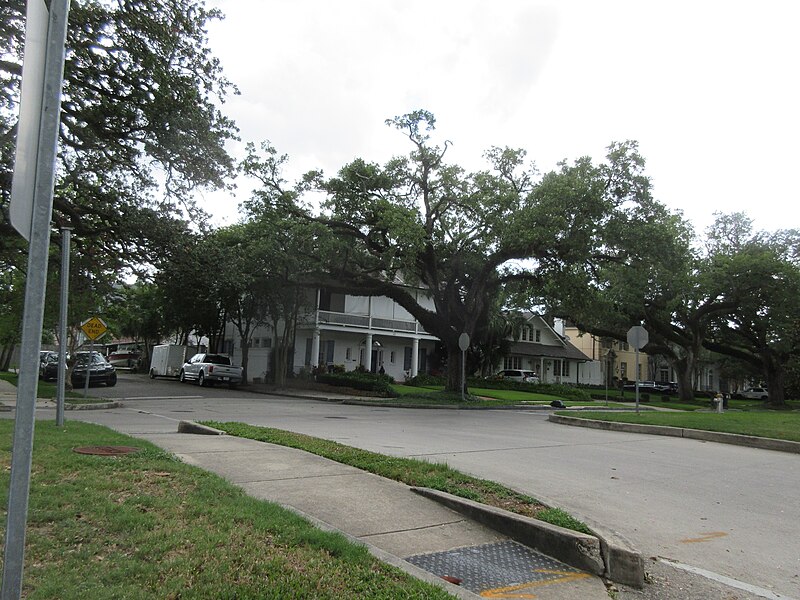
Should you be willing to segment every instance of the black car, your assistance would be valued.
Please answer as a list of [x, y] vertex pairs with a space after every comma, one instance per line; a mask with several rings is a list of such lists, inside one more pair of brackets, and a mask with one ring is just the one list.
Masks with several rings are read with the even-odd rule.
[[[102, 383], [109, 387], [116, 385], [117, 381], [117, 376], [115, 367], [108, 362], [103, 356], [95, 352], [91, 356], [91, 362], [89, 380], [89, 386]], [[85, 386], [86, 379], [87, 365], [89, 361], [89, 353], [82, 353], [78, 355], [72, 372], [71, 381], [74, 388]]]
[[53, 381], [57, 379], [58, 369], [58, 353], [53, 351], [41, 351], [40, 354], [39, 377], [45, 381]]

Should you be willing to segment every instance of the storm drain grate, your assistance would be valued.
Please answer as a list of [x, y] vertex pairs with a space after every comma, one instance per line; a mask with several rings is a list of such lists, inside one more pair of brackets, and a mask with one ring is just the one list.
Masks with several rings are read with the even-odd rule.
[[511, 588], [521, 588], [529, 585], [541, 585], [548, 581], [561, 581], [573, 574], [577, 577], [583, 577], [583, 573], [575, 569], [513, 541], [495, 543], [424, 555], [416, 555], [405, 560], [435, 575], [451, 580], [455, 578], [461, 580], [461, 586], [475, 593]]

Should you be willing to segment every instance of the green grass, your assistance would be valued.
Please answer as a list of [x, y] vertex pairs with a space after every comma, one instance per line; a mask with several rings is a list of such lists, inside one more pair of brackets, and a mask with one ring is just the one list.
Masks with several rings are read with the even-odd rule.
[[[57, 394], [57, 384], [54, 382], [46, 382], [39, 379], [37, 390], [37, 397], [47, 399], [55, 399]], [[0, 379], [7, 381], [16, 387], [18, 384], [18, 376], [16, 373], [4, 372], [0, 372]], [[66, 391], [65, 394], [65, 399], [71, 399], [82, 400], [83, 396], [82, 392]]]
[[[272, 503], [256, 500], [217, 476], [185, 464], [147, 442], [119, 434], [104, 427], [77, 422], [58, 429], [52, 422], [38, 421], [36, 426], [27, 532], [23, 596], [29, 600], [52, 599], [257, 599], [312, 598], [340, 599], [451, 598], [441, 589], [417, 580], [371, 556], [364, 547], [351, 543], [341, 535], [321, 531], [296, 515]], [[13, 422], [4, 419], [0, 423], [0, 501], [6, 507]], [[141, 452], [121, 457], [86, 456], [74, 453], [72, 447], [87, 445], [122, 445], [142, 447]]]
[[800, 412], [759, 411], [714, 413], [710, 412], [656, 412], [648, 411], [637, 414], [632, 412], [619, 413], [601, 412], [558, 412], [559, 415], [606, 421], [668, 426], [773, 438], [800, 442]]
[[430, 488], [535, 518], [585, 533], [591, 533], [586, 525], [560, 510], [546, 507], [533, 498], [513, 491], [497, 483], [472, 477], [442, 464], [413, 459], [389, 456], [340, 444], [332, 441], [278, 429], [254, 426], [236, 422], [205, 421], [204, 424], [241, 437], [296, 448], [394, 480], [413, 486]]

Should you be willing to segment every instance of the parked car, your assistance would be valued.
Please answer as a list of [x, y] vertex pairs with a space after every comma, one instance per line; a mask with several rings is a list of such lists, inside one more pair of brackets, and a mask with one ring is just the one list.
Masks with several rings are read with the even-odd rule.
[[752, 387], [739, 392], [733, 393], [731, 398], [738, 399], [751, 399], [768, 400], [769, 396], [767, 388], [763, 387]]
[[[645, 393], [667, 393], [671, 391], [669, 384], [653, 381], [639, 381], [639, 391]], [[623, 386], [623, 389], [627, 391], [635, 391], [636, 387], [635, 382], [629, 382]]]
[[540, 378], [532, 371], [526, 371], [518, 369], [506, 369], [498, 372], [496, 375], [497, 378], [505, 380], [529, 383], [538, 383]]
[[113, 387], [117, 382], [117, 376], [115, 367], [108, 362], [101, 354], [94, 352], [91, 356], [91, 362], [89, 352], [82, 352], [77, 355], [75, 364], [72, 371], [71, 381], [74, 388], [85, 386], [87, 371], [89, 372], [89, 386], [102, 383], [109, 387]]
[[52, 351], [41, 351], [40, 356], [39, 377], [45, 381], [53, 381], [57, 379], [58, 371], [58, 352]]
[[189, 361], [183, 364], [179, 376], [180, 382], [197, 381], [200, 386], [212, 385], [218, 382], [226, 383], [232, 388], [242, 382], [242, 366], [232, 366], [230, 356], [223, 354], [201, 353], [194, 355]]

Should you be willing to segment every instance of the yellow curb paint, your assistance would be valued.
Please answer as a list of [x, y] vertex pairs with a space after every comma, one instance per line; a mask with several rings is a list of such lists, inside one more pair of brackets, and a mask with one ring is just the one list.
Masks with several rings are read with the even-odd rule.
[[532, 599], [537, 597], [533, 594], [525, 593], [515, 593], [521, 590], [533, 587], [538, 587], [555, 583], [563, 583], [590, 577], [590, 575], [583, 573], [568, 572], [551, 570], [536, 570], [533, 572], [551, 574], [561, 576], [555, 579], [542, 580], [487, 590], [480, 593], [480, 597], [491, 598], [515, 598]]

